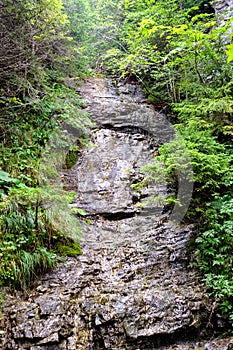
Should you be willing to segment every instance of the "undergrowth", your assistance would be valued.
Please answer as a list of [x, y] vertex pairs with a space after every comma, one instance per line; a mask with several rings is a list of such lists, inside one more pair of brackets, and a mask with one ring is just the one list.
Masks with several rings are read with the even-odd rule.
[[[6, 101], [5, 115], [1, 118], [9, 121], [4, 129], [4, 137], [1, 143], [0, 169], [0, 194], [1, 198], [0, 209], [0, 285], [15, 288], [27, 288], [31, 282], [39, 275], [56, 266], [57, 256], [65, 253], [65, 249], [61, 252], [61, 245], [69, 247], [71, 252], [67, 251], [67, 255], [81, 254], [81, 248], [77, 249], [77, 241], [80, 237], [81, 231], [79, 223], [76, 217], [69, 207], [69, 203], [74, 199], [75, 193], [64, 192], [60, 174], [63, 169], [72, 166], [77, 160], [78, 155], [88, 139], [88, 129], [91, 124], [87, 114], [82, 109], [83, 102], [73, 88], [69, 88], [60, 82], [46, 88], [43, 98], [25, 105], [24, 101], [18, 100]], [[75, 149], [75, 159], [69, 159]]]

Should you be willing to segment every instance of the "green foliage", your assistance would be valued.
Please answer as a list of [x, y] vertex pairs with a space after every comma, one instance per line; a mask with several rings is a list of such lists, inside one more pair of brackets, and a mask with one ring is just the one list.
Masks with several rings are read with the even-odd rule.
[[78, 208], [72, 208], [72, 211], [77, 214], [82, 216], [86, 216], [87, 214], [87, 213], [84, 209]]
[[[0, 266], [1, 272], [1, 283], [5, 285], [9, 285], [13, 287], [24, 288], [39, 274], [54, 266], [56, 262], [55, 255], [53, 251], [60, 240], [64, 241], [64, 235], [68, 236], [76, 240], [80, 235], [80, 226], [75, 217], [71, 212], [69, 205], [73, 198], [73, 194], [65, 193], [58, 187], [38, 187], [34, 185], [38, 181], [38, 177], [33, 177], [31, 173], [31, 168], [26, 168], [30, 176], [23, 177], [21, 172], [22, 168], [17, 168], [14, 163], [12, 168], [21, 179], [11, 178], [7, 172], [0, 171], [1, 194], [2, 200], [0, 207], [0, 217], [1, 239], [0, 250], [1, 262]], [[31, 153], [24, 152], [25, 165], [31, 164]], [[43, 176], [42, 170], [38, 167], [35, 173]], [[27, 181], [32, 187], [25, 185], [25, 177]], [[9, 161], [8, 170], [12, 164]], [[67, 146], [69, 140], [65, 140]], [[44, 160], [42, 157], [42, 164]]]
[[49, 89], [48, 94], [40, 101], [36, 104], [27, 108], [24, 107], [21, 116], [21, 110], [17, 110], [18, 117], [8, 124], [8, 129], [5, 135], [5, 142], [1, 146], [2, 153], [0, 159], [0, 166], [9, 172], [15, 177], [18, 176], [28, 184], [35, 185], [39, 174], [40, 162], [40, 158], [48, 141], [51, 149], [53, 143], [58, 150], [62, 148], [64, 152], [68, 153], [68, 149], [83, 135], [87, 132], [88, 126], [90, 122], [86, 113], [80, 109], [81, 100], [79, 100], [75, 91], [60, 84], [53, 89]]
[[[87, 139], [88, 129], [91, 124], [87, 114], [82, 110], [83, 102], [79, 97], [77, 91], [80, 81], [79, 77], [84, 75], [88, 58], [82, 59], [84, 41], [81, 43], [81, 37], [88, 26], [84, 19], [80, 25], [74, 21], [88, 12], [87, 2], [83, 0], [77, 4], [73, 1], [66, 1], [66, 10], [76, 6], [78, 13], [66, 14], [61, 0], [21, 1], [6, 0], [1, 7], [0, 19], [3, 33], [0, 39], [0, 81], [1, 85], [0, 110], [0, 146], [1, 150], [0, 161], [0, 267], [1, 277], [0, 284], [18, 288], [26, 288], [35, 277], [56, 265], [57, 246], [69, 241], [72, 248], [80, 252], [80, 247], [75, 243], [80, 236], [80, 224], [70, 208], [70, 204], [75, 194], [64, 192], [59, 173], [66, 165], [66, 157], [70, 166], [76, 160], [70, 156], [69, 152], [80, 152]], [[78, 49], [77, 40], [80, 40]]]
[[194, 174], [194, 178], [196, 189], [196, 191], [202, 191], [203, 194], [207, 192], [209, 196], [220, 190], [233, 180], [232, 173], [232, 147], [223, 144], [219, 142], [213, 132], [214, 128], [211, 124], [202, 119], [193, 117], [188, 120], [188, 122], [177, 125], [177, 129], [184, 140], [185, 145], [191, 159], [191, 163]]
[[1, 13], [0, 17], [3, 34], [0, 41], [2, 50], [0, 51], [1, 63], [4, 67], [1, 71], [0, 78], [2, 91], [2, 95], [19, 98], [21, 104], [23, 99], [28, 96], [36, 98], [41, 92], [41, 84], [44, 73], [44, 67], [51, 68], [57, 65], [60, 60], [64, 64], [68, 54], [66, 48], [69, 42], [69, 39], [65, 30], [65, 26], [67, 22], [67, 16], [64, 14], [61, 0], [54, 0], [50, 1], [46, 0], [34, 1], [29, 0], [25, 1], [19, 0], [12, 2], [12, 0], [6, 0], [3, 6], [1, 6]]
[[77, 220], [71, 212], [68, 205], [74, 195], [61, 193], [55, 193], [53, 188], [32, 188], [21, 184], [18, 188], [14, 187], [10, 189], [1, 204], [0, 209], [0, 225], [1, 231], [0, 256], [1, 284], [19, 288], [26, 288], [31, 281], [39, 274], [48, 270], [56, 264], [56, 255], [54, 251], [59, 243], [65, 240], [70, 236], [69, 240], [72, 242], [80, 236], [80, 226]]
[[9, 275], [6, 277], [14, 279], [14, 286], [17, 286], [21, 288], [26, 288], [32, 280], [33, 280], [37, 277], [39, 273], [43, 273], [47, 271], [56, 265], [56, 256], [53, 252], [49, 252], [45, 247], [39, 247], [33, 252], [29, 252], [22, 250], [17, 254], [16, 253], [15, 259], [11, 262], [12, 266], [11, 271], [8, 271]]
[[72, 168], [72, 166], [76, 164], [78, 157], [78, 150], [72, 149], [68, 151], [68, 153], [65, 160], [66, 168], [68, 169]]
[[72, 49], [72, 64], [76, 71], [78, 70], [80, 76], [84, 76], [88, 74], [92, 74], [92, 69], [94, 61], [93, 57], [96, 57], [96, 50], [95, 45], [93, 42], [93, 25], [95, 18], [94, 11], [91, 10], [91, 5], [90, 1], [86, 0], [81, 0], [77, 1], [71, 0], [63, 0], [64, 8], [67, 15], [69, 21], [67, 25], [69, 32], [73, 39], [71, 43]]
[[0, 199], [4, 198], [6, 195], [8, 191], [12, 186], [16, 185], [20, 185], [21, 183], [19, 179], [15, 179], [11, 177], [10, 177], [9, 173], [8, 173], [4, 171], [0, 170]]
[[210, 287], [212, 292], [219, 302], [223, 312], [229, 315], [231, 320], [233, 320], [233, 306], [232, 302], [233, 288], [233, 221], [233, 198], [229, 195], [225, 195], [222, 197], [216, 197], [214, 201], [208, 205], [208, 208], [205, 214], [205, 224], [200, 235], [197, 239], [198, 250], [197, 252], [199, 265], [205, 276], [206, 284]]
[[228, 62], [229, 64], [233, 59], [233, 44], [231, 44], [227, 46], [227, 50]]

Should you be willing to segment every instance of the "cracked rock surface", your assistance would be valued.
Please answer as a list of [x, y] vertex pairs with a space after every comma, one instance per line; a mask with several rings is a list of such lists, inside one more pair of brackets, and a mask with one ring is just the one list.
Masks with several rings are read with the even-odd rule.
[[165, 117], [155, 112], [151, 106], [138, 104], [138, 100], [142, 98], [140, 91], [130, 95], [131, 86], [121, 86], [119, 96], [101, 79], [94, 79], [83, 87], [83, 93], [89, 104], [88, 110], [97, 124], [92, 134], [93, 145], [84, 150], [82, 156], [74, 167], [65, 174], [67, 188], [77, 193], [77, 198], [72, 206], [86, 210], [89, 221], [89, 226], [83, 219], [82, 255], [76, 258], [68, 258], [54, 270], [42, 277], [26, 295], [9, 296], [6, 301], [4, 310], [6, 335], [2, 343], [2, 349], [21, 350], [151, 350], [155, 349], [166, 350], [229, 350], [233, 348], [233, 338], [210, 340], [204, 340], [203, 336], [207, 334], [207, 326], [213, 322], [212, 310], [203, 285], [194, 269], [189, 268], [189, 253], [194, 235], [193, 228], [172, 222], [162, 203], [151, 201], [156, 196], [167, 195], [168, 189], [165, 181], [148, 183], [146, 187], [135, 192], [131, 185], [146, 177], [139, 168], [151, 162], [159, 143], [172, 137], [173, 132]]

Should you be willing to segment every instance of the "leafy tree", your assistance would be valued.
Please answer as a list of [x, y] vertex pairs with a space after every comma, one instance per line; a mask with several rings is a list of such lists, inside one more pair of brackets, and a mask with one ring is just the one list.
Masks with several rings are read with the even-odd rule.
[[2, 6], [0, 18], [2, 27], [3, 34], [0, 41], [1, 45], [0, 58], [0, 79], [3, 91], [1, 92], [6, 92], [7, 96], [16, 96], [22, 99], [26, 96], [37, 97], [40, 91], [41, 78], [40, 71], [43, 75], [43, 68], [52, 66], [55, 62], [57, 57], [64, 54], [64, 50], [62, 43], [66, 37], [63, 28], [67, 21], [67, 17], [62, 11], [62, 2], [58, 0], [49, 1], [43, 0], [35, 2], [29, 0], [25, 1], [19, 0], [16, 1], [6, 0]]

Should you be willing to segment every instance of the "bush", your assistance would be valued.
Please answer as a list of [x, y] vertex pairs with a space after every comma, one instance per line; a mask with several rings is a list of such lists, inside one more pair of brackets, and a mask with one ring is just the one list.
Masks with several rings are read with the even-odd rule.
[[231, 320], [233, 321], [233, 197], [229, 195], [225, 195], [222, 197], [216, 196], [215, 200], [209, 204], [204, 217], [206, 221], [201, 229], [200, 235], [197, 239], [197, 257], [200, 268], [204, 274], [206, 283], [219, 302], [223, 312], [229, 314]]
[[[0, 205], [0, 267], [1, 279], [0, 284], [18, 288], [25, 288], [34, 280], [36, 276], [48, 270], [56, 265], [56, 250], [59, 251], [58, 246], [69, 239], [71, 245], [70, 249], [76, 252], [76, 255], [81, 253], [81, 247], [72, 240], [77, 240], [80, 235], [80, 226], [78, 221], [69, 208], [69, 203], [74, 197], [72, 193], [55, 192], [54, 188], [28, 187], [19, 180], [10, 178], [9, 173], [1, 172], [1, 180], [4, 186], [4, 192], [2, 192], [2, 201]], [[13, 187], [8, 187], [10, 183]]]

